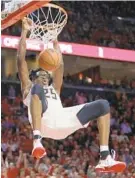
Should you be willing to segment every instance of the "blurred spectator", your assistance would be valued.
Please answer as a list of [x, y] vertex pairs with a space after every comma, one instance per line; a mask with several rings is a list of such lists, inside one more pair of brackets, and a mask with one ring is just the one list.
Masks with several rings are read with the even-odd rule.
[[11, 99], [11, 101], [15, 99], [16, 95], [16, 94], [15, 90], [13, 86], [10, 86], [8, 90], [8, 96], [10, 101]]
[[124, 134], [128, 134], [132, 132], [131, 128], [128, 122], [124, 120], [124, 121], [121, 125], [121, 130]]
[[75, 99], [77, 104], [83, 104], [87, 102], [87, 99], [83, 92], [78, 93], [80, 92], [76, 92]]

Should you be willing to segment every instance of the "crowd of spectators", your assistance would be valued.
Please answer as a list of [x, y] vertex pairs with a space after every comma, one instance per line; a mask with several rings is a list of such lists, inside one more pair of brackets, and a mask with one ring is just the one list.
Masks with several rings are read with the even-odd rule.
[[[124, 78], [119, 79], [115, 78], [115, 77], [111, 79], [107, 79], [103, 78], [96, 79], [96, 80], [86, 76], [81, 73], [79, 74], [77, 74], [79, 75], [75, 77], [68, 74], [68, 75], [64, 77], [64, 83], [70, 84], [76, 86], [81, 86], [94, 87], [105, 89], [116, 89], [121, 91], [134, 92], [135, 92], [135, 79], [128, 79], [128, 77], [126, 76], [122, 77]], [[93, 77], [96, 78], [96, 76]]]
[[[115, 90], [115, 89], [120, 91], [131, 92], [135, 92], [135, 79], [130, 79], [126, 76], [120, 79], [118, 79], [115, 77], [111, 79], [104, 78], [100, 78], [96, 80], [94, 78], [96, 78], [95, 74], [93, 77], [93, 78], [82, 74], [84, 73], [78, 73], [78, 75], [74, 76], [67, 74], [63, 79], [64, 83], [67, 84], [75, 86], [83, 86], [96, 88], [100, 88], [105, 90], [106, 89], [110, 89]], [[18, 74], [10, 75], [10, 74], [6, 77], [7, 76], [3, 77], [2, 75], [2, 81], [6, 80], [7, 81], [19, 81]]]
[[[111, 108], [111, 120], [110, 149], [114, 149], [116, 152], [116, 159], [127, 162], [127, 169], [122, 173], [117, 174], [99, 173], [95, 172], [94, 167], [98, 163], [99, 157], [99, 138], [97, 126], [96, 121], [90, 123], [88, 128], [79, 130], [67, 138], [63, 140], [56, 141], [51, 139], [43, 139], [43, 143], [45, 147], [48, 155], [40, 160], [36, 160], [31, 156], [32, 144], [32, 132], [31, 127], [28, 121], [27, 110], [23, 104], [19, 88], [19, 94], [18, 91], [17, 84], [9, 86], [8, 89], [4, 86], [7, 85], [2, 83], [2, 90], [7, 90], [6, 94], [2, 95], [2, 142], [1, 146], [2, 152], [2, 178], [135, 178], [135, 147], [132, 145], [135, 145], [135, 95], [130, 95], [123, 93], [118, 92], [107, 95], [104, 90], [104, 98], [110, 102]], [[94, 93], [83, 90], [79, 91], [79, 87], [72, 94], [72, 88], [68, 89], [68, 97], [63, 97], [66, 92], [63, 87], [62, 98], [63, 106], [66, 107], [73, 106], [77, 104], [81, 104], [101, 98], [99, 92]]]
[[135, 3], [133, 2], [126, 1], [116, 2], [102, 2], [96, 1], [98, 2], [92, 1], [87, 2], [79, 1], [75, 1], [70, 3], [63, 2], [59, 3], [69, 10], [69, 19], [68, 23], [63, 32], [61, 38], [67, 41], [74, 42], [89, 44], [96, 45], [106, 46], [120, 48], [131, 49], [135, 49], [135, 29], [133, 24], [135, 23], [134, 17], [134, 13]]
[[[100, 1], [69, 1], [71, 2], [65, 1], [62, 1], [58, 2], [53, 2], [63, 7], [68, 13], [68, 22], [60, 36], [59, 40], [63, 41], [79, 43], [87, 44], [92, 45], [96, 45], [120, 48], [125, 49], [135, 49], [135, 25], [134, 27], [135, 21], [134, 17], [135, 15], [134, 11], [135, 7], [135, 3], [132, 1], [106, 2], [105, 0], [104, 2]], [[21, 27], [20, 27], [16, 25], [8, 28], [1, 33], [6, 34], [8, 34], [20, 36], [21, 31]]]

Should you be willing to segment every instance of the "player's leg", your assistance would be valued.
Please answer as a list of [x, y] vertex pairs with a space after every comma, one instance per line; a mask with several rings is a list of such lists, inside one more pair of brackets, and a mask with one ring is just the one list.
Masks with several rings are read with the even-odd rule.
[[82, 125], [84, 125], [88, 123], [93, 120], [97, 119], [98, 126], [99, 132], [100, 150], [101, 159], [99, 163], [96, 167], [96, 169], [102, 171], [107, 172], [113, 171], [117, 172], [121, 172], [126, 167], [125, 163], [119, 162], [114, 160], [110, 155], [108, 143], [109, 142], [110, 124], [110, 108], [109, 104], [107, 100], [101, 100], [103, 99], [86, 104], [77, 114], [77, 116]]
[[30, 110], [32, 118], [33, 130], [34, 140], [33, 144], [33, 148], [32, 155], [37, 158], [39, 158], [43, 157], [46, 153], [44, 148], [41, 143], [41, 139], [42, 139], [40, 131], [41, 129], [41, 123], [42, 113], [44, 113], [47, 108], [47, 104], [45, 102], [45, 98], [44, 91], [42, 86], [38, 84], [35, 84], [32, 89], [31, 91], [31, 95]]
[[[103, 159], [110, 154], [109, 151], [109, 146], [108, 148], [109, 142], [110, 126], [110, 113], [108, 113], [104, 115], [99, 117], [97, 120], [98, 128], [99, 132], [100, 148], [101, 159]], [[106, 111], [107, 113], [107, 110]]]

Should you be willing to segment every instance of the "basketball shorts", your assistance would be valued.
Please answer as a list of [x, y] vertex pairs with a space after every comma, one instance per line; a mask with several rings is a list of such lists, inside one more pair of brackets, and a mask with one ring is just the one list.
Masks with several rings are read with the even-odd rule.
[[50, 138], [58, 140], [63, 139], [70, 135], [76, 131], [82, 128], [87, 127], [89, 123], [88, 123], [84, 125], [81, 124], [77, 117], [77, 113], [86, 105], [84, 104], [80, 105], [74, 106], [73, 107], [61, 108], [59, 110], [47, 112], [44, 113], [42, 118], [41, 131], [42, 137]]

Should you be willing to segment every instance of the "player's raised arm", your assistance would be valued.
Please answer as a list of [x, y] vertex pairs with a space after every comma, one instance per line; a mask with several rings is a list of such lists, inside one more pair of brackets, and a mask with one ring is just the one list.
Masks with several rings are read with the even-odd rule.
[[[23, 95], [27, 95], [28, 92], [31, 85], [31, 82], [29, 78], [29, 74], [27, 64], [25, 59], [26, 51], [26, 40], [27, 34], [29, 30], [30, 26], [30, 21], [26, 18], [25, 17], [22, 21], [22, 31], [20, 40], [17, 54], [17, 64], [19, 76], [21, 83], [21, 87], [23, 96], [24, 98], [27, 97]], [[26, 91], [27, 89], [27, 93]]]
[[62, 54], [60, 50], [60, 48], [57, 40], [56, 39], [53, 43], [53, 47], [56, 51], [57, 50], [58, 53], [61, 61], [60, 64], [60, 65], [53, 73], [53, 85], [54, 87], [60, 96], [61, 87], [63, 82], [64, 65]]

